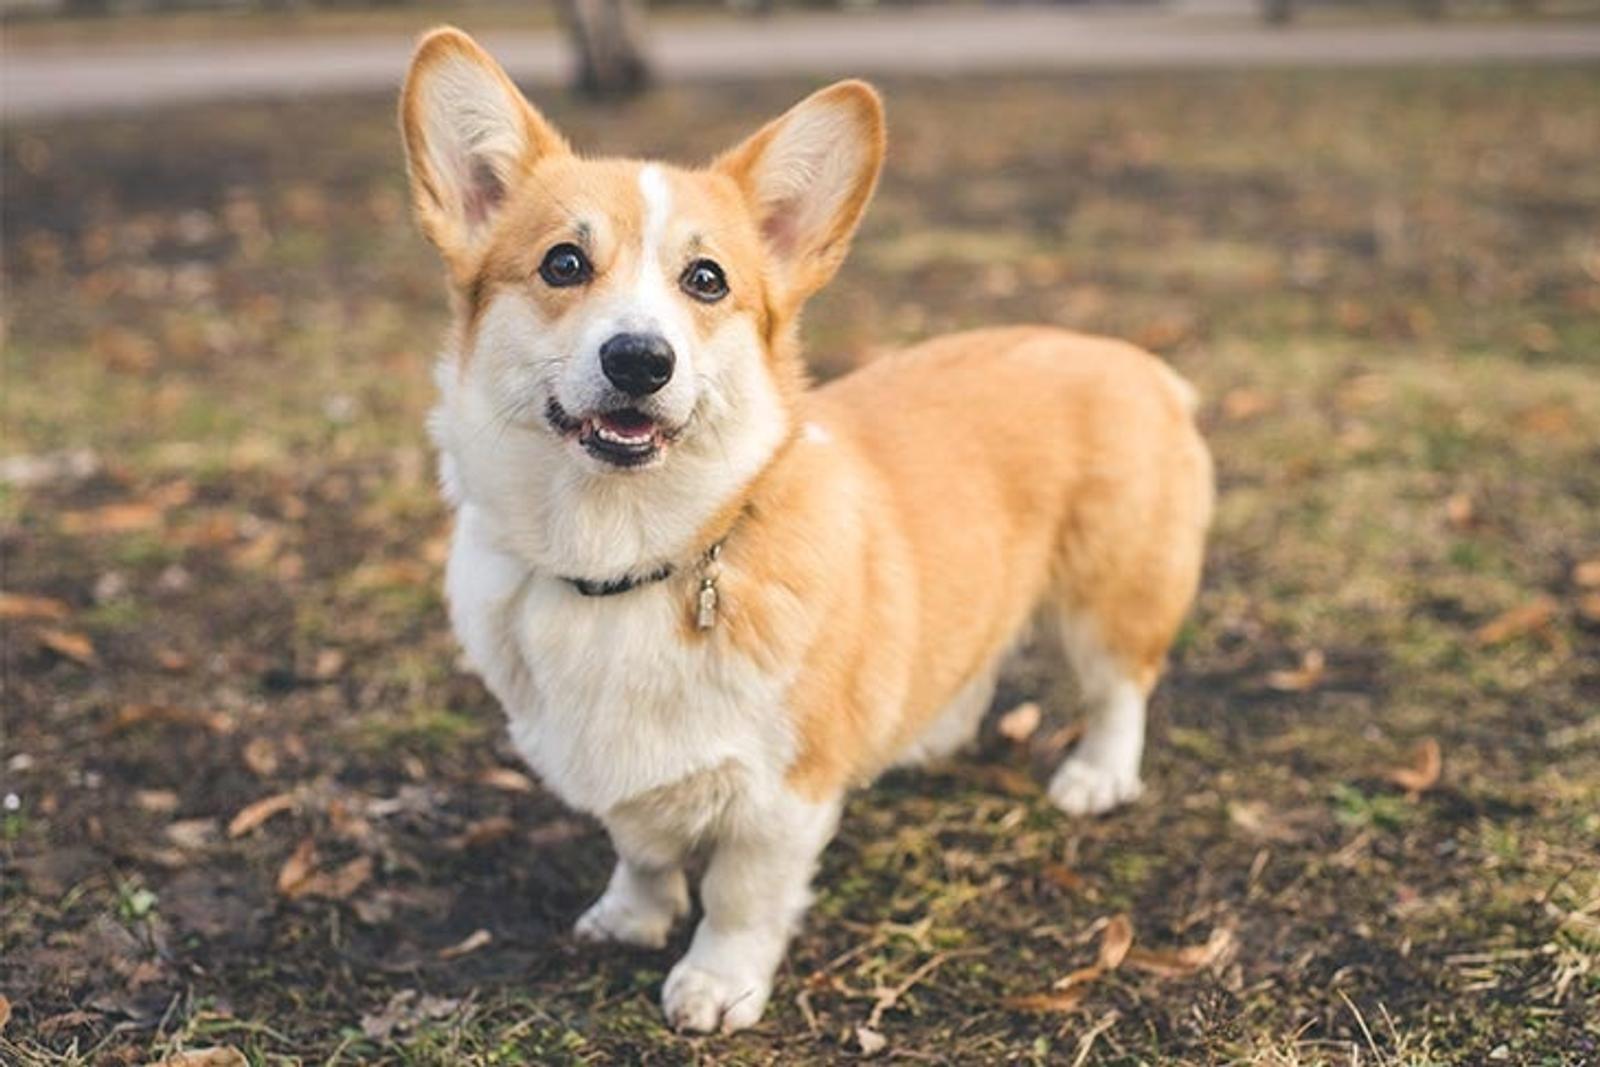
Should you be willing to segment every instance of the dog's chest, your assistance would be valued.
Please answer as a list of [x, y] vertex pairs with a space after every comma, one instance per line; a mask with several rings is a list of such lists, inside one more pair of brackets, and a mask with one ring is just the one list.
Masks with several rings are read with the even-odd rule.
[[529, 573], [516, 561], [486, 544], [472, 507], [460, 512], [447, 580], [452, 620], [466, 653], [506, 709], [513, 743], [549, 786], [573, 807], [600, 814], [642, 794], [674, 785], [710, 768], [734, 765], [753, 786], [780, 780], [794, 750], [789, 725], [781, 707], [783, 684], [712, 636], [686, 638], [684, 591], [679, 582], [661, 582], [610, 597], [584, 597], [563, 580]]

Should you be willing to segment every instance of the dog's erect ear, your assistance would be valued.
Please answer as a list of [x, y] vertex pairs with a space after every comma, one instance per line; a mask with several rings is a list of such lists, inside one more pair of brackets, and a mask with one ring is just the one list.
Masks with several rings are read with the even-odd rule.
[[831, 279], [846, 255], [851, 237], [871, 195], [882, 164], [885, 148], [884, 116], [880, 98], [873, 88], [860, 81], [843, 81], [813, 94], [712, 164], [739, 184], [759, 221], [763, 241], [775, 263], [783, 301], [793, 307]]
[[400, 115], [415, 209], [424, 231], [454, 268], [465, 269], [489, 230], [496, 213], [512, 186], [542, 158], [570, 151], [562, 138], [527, 101], [496, 61], [463, 32], [445, 26], [427, 33], [421, 40], [409, 68], [401, 96]]

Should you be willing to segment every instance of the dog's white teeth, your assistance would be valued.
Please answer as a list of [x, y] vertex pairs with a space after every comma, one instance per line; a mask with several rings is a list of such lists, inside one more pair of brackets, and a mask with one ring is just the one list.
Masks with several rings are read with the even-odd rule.
[[596, 428], [596, 435], [601, 439], [612, 443], [630, 445], [643, 443], [649, 440], [651, 435], [648, 431], [642, 433], [629, 435], [616, 432], [602, 426]]

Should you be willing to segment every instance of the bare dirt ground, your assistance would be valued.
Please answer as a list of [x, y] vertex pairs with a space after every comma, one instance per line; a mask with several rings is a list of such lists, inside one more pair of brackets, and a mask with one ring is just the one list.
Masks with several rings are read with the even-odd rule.
[[[4, 130], [5, 458], [0, 463], [4, 729], [0, 768], [0, 1061], [134, 1064], [186, 1049], [228, 1045], [252, 1063], [831, 1063], [860, 1055], [932, 1063], [1591, 1063], [1600, 1037], [1600, 194], [1600, 77], [1580, 69], [910, 79], [887, 84], [894, 138], [887, 179], [847, 269], [811, 312], [807, 333], [819, 374], [840, 373], [885, 345], [975, 323], [1033, 319], [1128, 336], [1160, 351], [1200, 386], [1223, 489], [1207, 584], [1155, 706], [1145, 800], [1104, 820], [1064, 819], [1038, 788], [1074, 714], [1071, 686], [1043, 642], [1017, 657], [996, 712], [1036, 697], [1046, 722], [1020, 741], [993, 733], [973, 758], [884, 781], [851, 804], [763, 1025], [736, 1038], [681, 1039], [662, 1028], [655, 1002], [673, 952], [593, 951], [565, 933], [609, 869], [604, 836], [522, 776], [487, 694], [459, 670], [438, 595], [444, 517], [420, 426], [445, 305], [434, 259], [407, 223], [389, 99], [229, 105]], [[676, 87], [620, 111], [551, 107], [581, 145], [697, 159], [785, 104], [803, 85]], [[1115, 968], [1057, 988], [1097, 958]]]

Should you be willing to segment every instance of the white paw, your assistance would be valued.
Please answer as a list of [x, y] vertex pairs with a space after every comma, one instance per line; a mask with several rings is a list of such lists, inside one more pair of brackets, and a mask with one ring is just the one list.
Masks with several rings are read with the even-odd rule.
[[620, 895], [608, 891], [578, 919], [574, 926], [574, 934], [580, 939], [598, 942], [613, 941], [657, 950], [665, 946], [675, 921], [687, 912], [688, 904], [687, 897], [664, 905], [641, 899], [619, 899]]
[[674, 967], [665, 982], [662, 998], [663, 1008], [670, 1025], [679, 1030], [703, 1032], [721, 1031], [727, 1033], [747, 1028], [759, 1022], [771, 992], [770, 979], [747, 976], [727, 976], [696, 968], [685, 958]]
[[1119, 805], [1135, 800], [1143, 793], [1143, 786], [1136, 769], [1121, 771], [1076, 758], [1069, 758], [1058, 769], [1048, 788], [1049, 797], [1060, 809], [1071, 815], [1091, 815], [1104, 813]]

